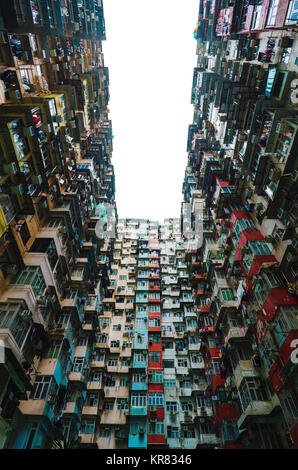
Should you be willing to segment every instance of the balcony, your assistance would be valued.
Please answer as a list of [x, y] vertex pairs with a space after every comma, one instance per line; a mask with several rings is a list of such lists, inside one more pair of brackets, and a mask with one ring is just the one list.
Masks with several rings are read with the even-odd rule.
[[231, 327], [228, 331], [227, 335], [225, 337], [225, 344], [226, 344], [231, 340], [229, 339], [245, 337], [247, 330], [247, 328], [245, 327]]
[[250, 360], [239, 360], [239, 361], [234, 371], [234, 378], [237, 389], [240, 385], [244, 377], [258, 377], [260, 376], [259, 371], [255, 369], [255, 368]]
[[219, 438], [214, 434], [200, 434], [199, 438], [198, 439], [198, 445], [215, 445], [219, 444]]
[[241, 429], [247, 426], [247, 423], [252, 416], [254, 422], [257, 416], [263, 417], [270, 415], [273, 410], [276, 406], [281, 406], [276, 396], [272, 401], [251, 401], [245, 409], [237, 421], [237, 425], [239, 429]]
[[131, 406], [130, 411], [130, 415], [133, 416], [147, 416], [147, 407], [137, 407]]

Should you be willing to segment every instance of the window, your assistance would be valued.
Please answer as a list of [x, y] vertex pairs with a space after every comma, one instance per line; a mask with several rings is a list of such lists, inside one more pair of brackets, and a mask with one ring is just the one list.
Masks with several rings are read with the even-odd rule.
[[21, 285], [31, 285], [36, 298], [38, 298], [42, 296], [46, 288], [46, 285], [40, 268], [33, 266], [26, 266], [23, 270], [14, 277], [12, 284]]
[[152, 319], [149, 319], [149, 327], [159, 327], [160, 325], [160, 318], [156, 318]]
[[149, 342], [156, 343], [160, 343], [161, 339], [160, 334], [151, 334], [153, 333], [149, 334]]
[[271, 0], [266, 24], [267, 28], [269, 26], [274, 26], [275, 24], [276, 17], [279, 4], [279, 0]]
[[163, 368], [165, 369], [169, 368], [173, 368], [175, 367], [174, 364], [174, 360], [163, 360]]
[[146, 394], [144, 393], [133, 393], [131, 397], [131, 406], [134, 407], [146, 407]]
[[31, 397], [38, 400], [45, 400], [50, 386], [52, 382], [51, 377], [52, 376], [37, 376], [34, 385]]
[[247, 408], [251, 401], [265, 401], [268, 399], [267, 394], [263, 385], [257, 379], [251, 378], [250, 379], [244, 378], [239, 389], [239, 394], [243, 411]]
[[174, 379], [164, 379], [164, 388], [176, 388], [176, 380]]
[[148, 406], [163, 406], [164, 400], [163, 394], [159, 393], [155, 393], [157, 394], [149, 394], [148, 397]]
[[93, 394], [88, 394], [87, 397], [86, 402], [86, 406], [95, 407], [97, 407], [99, 401], [98, 394], [97, 394], [91, 393]]
[[182, 426], [182, 434], [184, 438], [195, 438], [195, 430], [194, 426], [184, 426], [186, 425]]
[[227, 301], [234, 300], [234, 295], [232, 289], [228, 288], [222, 288], [220, 289], [219, 290], [219, 294], [222, 301]]
[[178, 368], [179, 367], [186, 367], [188, 366], [187, 359], [185, 359], [179, 358], [177, 361]]
[[192, 411], [193, 407], [192, 402], [190, 401], [186, 402], [181, 402], [181, 407], [182, 411]]
[[205, 407], [206, 403], [205, 398], [203, 394], [198, 394], [196, 397], [196, 406], [199, 408]]
[[61, 341], [53, 340], [50, 347], [49, 348], [45, 356], [47, 358], [58, 358], [58, 357], [62, 343]]
[[249, 246], [254, 254], [260, 255], [264, 255], [271, 254], [271, 252], [266, 242], [262, 241], [250, 241], [249, 244]]
[[110, 359], [108, 363], [109, 366], [117, 366], [118, 362], [117, 359]]
[[124, 367], [130, 367], [131, 359], [129, 358], [123, 358], [121, 361], [121, 366]]
[[288, 334], [290, 330], [298, 329], [298, 311], [297, 306], [293, 305], [287, 306], [280, 306], [279, 309], [278, 319], [274, 331], [274, 335], [280, 348]]
[[136, 383], [146, 383], [147, 379], [145, 374], [141, 374], [135, 373], [137, 374], [133, 374], [133, 382]]
[[128, 387], [129, 383], [129, 381], [128, 377], [124, 377], [126, 378], [121, 378], [120, 381], [120, 387]]
[[109, 438], [111, 434], [111, 428], [105, 427], [100, 426], [99, 429], [99, 437], [105, 438]]
[[25, 310], [22, 304], [10, 303], [5, 304], [0, 304], [0, 328], [6, 329], [10, 329], [11, 332], [16, 342], [20, 349], [22, 349], [29, 334], [31, 330], [30, 324], [26, 323], [25, 316], [30, 317], [31, 314], [28, 310], [28, 314], [25, 315]]
[[[151, 375], [149, 370], [149, 379], [150, 383], [162, 383], [163, 381], [163, 375], [162, 371], [150, 371], [152, 372]], [[152, 361], [150, 362], [154, 362], [156, 361]], [[150, 353], [149, 354], [150, 356]]]
[[179, 438], [179, 429], [178, 427], [168, 426], [168, 438]]
[[119, 397], [117, 400], [117, 409], [123, 411], [128, 410], [128, 398], [120, 399]]
[[207, 421], [204, 422], [202, 422], [198, 423], [198, 431], [199, 435], [213, 434], [212, 424]]
[[173, 401], [170, 401], [166, 402], [166, 410], [170, 412], [177, 412], [178, 410], [178, 403]]
[[287, 14], [285, 22], [285, 25], [296, 25], [298, 20], [298, 1], [296, 0], [291, 0], [289, 5]]
[[149, 312], [160, 312], [160, 305], [154, 304], [149, 304]]
[[150, 351], [149, 354], [149, 362], [160, 362], [161, 356], [160, 352], [154, 351]]
[[258, 447], [262, 449], [278, 449], [282, 448], [282, 444], [279, 435], [279, 433], [276, 427], [273, 423], [257, 423], [256, 425], [257, 429], [258, 441]]
[[101, 382], [102, 377], [102, 373], [100, 372], [93, 372], [90, 377], [90, 381], [93, 382]]
[[134, 355], [134, 362], [141, 363], [147, 362], [147, 355], [145, 353], [141, 352], [136, 352]]
[[78, 339], [77, 346], [83, 346], [81, 347], [88, 346], [88, 337], [81, 337]]
[[164, 421], [159, 419], [154, 422], [150, 421], [149, 422], [149, 428], [148, 430], [149, 434], [156, 434], [163, 435], [164, 433]]
[[75, 357], [74, 360], [72, 367], [72, 372], [81, 372], [83, 371], [84, 363], [85, 360], [84, 357]]
[[105, 411], [109, 411], [113, 410], [114, 406], [114, 399], [105, 399], [103, 403], [103, 410]]
[[255, 5], [254, 8], [252, 18], [251, 27], [252, 31], [254, 29], [258, 29], [260, 24], [261, 17], [262, 5]]
[[294, 393], [288, 389], [284, 388], [279, 394], [280, 404], [281, 402], [281, 407], [289, 427], [293, 426], [297, 420], [298, 412], [298, 405], [295, 398]]
[[95, 420], [82, 420], [81, 424], [80, 431], [82, 434], [94, 434], [95, 430], [95, 424], [96, 426]]

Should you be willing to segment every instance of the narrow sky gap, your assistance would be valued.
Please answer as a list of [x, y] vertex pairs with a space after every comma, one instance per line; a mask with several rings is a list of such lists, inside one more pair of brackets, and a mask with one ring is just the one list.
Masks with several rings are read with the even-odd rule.
[[188, 0], [182, 4], [180, 0], [107, 0], [104, 5], [107, 39], [103, 45], [105, 64], [109, 67], [110, 79], [110, 115], [113, 125], [114, 143], [113, 160], [116, 178], [116, 198], [119, 217], [130, 217], [145, 218], [162, 221], [166, 217], [179, 217], [182, 197], [182, 185], [187, 157], [186, 149], [188, 124], [192, 122], [193, 108], [190, 103], [193, 68], [196, 63], [196, 42], [193, 37], [193, 32], [196, 26], [199, 0]]

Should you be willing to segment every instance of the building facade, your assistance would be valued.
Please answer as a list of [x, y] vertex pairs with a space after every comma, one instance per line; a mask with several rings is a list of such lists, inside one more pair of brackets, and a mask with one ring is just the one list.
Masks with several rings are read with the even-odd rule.
[[297, 397], [298, 293], [297, 223], [298, 205], [298, 63], [297, 0], [200, 0], [197, 28], [197, 59], [190, 96], [195, 115], [188, 129], [187, 156], [180, 218], [164, 219], [164, 223], [142, 219], [118, 219], [115, 198], [112, 122], [109, 118], [109, 73], [102, 51], [105, 29], [102, 0], [1, 0], [0, 11], [0, 449], [44, 449], [61, 446], [100, 449], [265, 449], [298, 447]]

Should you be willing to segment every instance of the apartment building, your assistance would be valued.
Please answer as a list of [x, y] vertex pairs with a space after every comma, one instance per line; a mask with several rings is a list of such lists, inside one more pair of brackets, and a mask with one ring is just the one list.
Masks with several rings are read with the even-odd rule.
[[94, 230], [101, 216], [103, 203], [108, 202], [115, 207], [114, 170], [111, 162], [112, 144], [112, 127], [108, 116], [109, 76], [102, 52], [102, 42], [105, 38], [103, 7], [100, 0], [62, 1], [19, 0], [10, 2], [0, 1], [0, 274], [0, 337], [3, 356], [0, 367], [0, 448], [25, 449], [51, 448], [55, 441], [63, 441], [65, 446], [72, 446], [80, 440], [82, 446], [97, 447], [95, 436], [102, 390], [98, 386], [98, 365], [103, 358], [97, 336], [103, 326], [98, 317], [111, 293], [109, 282], [113, 240], [98, 239]]
[[192, 214], [191, 223], [195, 232], [196, 205], [201, 198], [204, 203], [203, 220], [203, 238], [201, 246], [189, 252], [187, 260], [191, 275], [190, 279], [196, 292], [195, 307], [198, 317], [200, 344], [207, 384], [204, 395], [213, 402], [214, 422], [221, 449], [297, 448], [297, 381], [298, 377], [294, 351], [298, 336], [297, 215], [298, 206], [297, 179], [297, 104], [296, 93], [298, 65], [297, 14], [294, 1], [253, 2], [200, 2], [197, 32], [197, 47], [198, 63], [194, 71], [191, 101], [194, 106], [194, 117], [189, 129], [187, 146], [188, 162], [183, 186], [182, 225], [189, 207]]
[[[195, 116], [188, 129], [187, 156], [180, 218], [165, 218], [163, 223], [142, 219], [119, 219], [116, 212], [114, 168], [112, 162], [113, 139], [109, 108], [109, 72], [103, 61], [102, 42], [106, 37], [102, 0], [14, 0], [0, 4], [0, 448], [19, 449], [73, 448], [108, 449], [285, 449], [298, 447], [297, 368], [295, 345], [298, 340], [297, 225], [298, 203], [298, 137], [297, 104], [298, 64], [297, 1], [291, 0], [201, 0], [196, 30], [197, 60], [190, 94]], [[104, 236], [111, 221], [107, 206], [111, 207], [115, 234]]]

